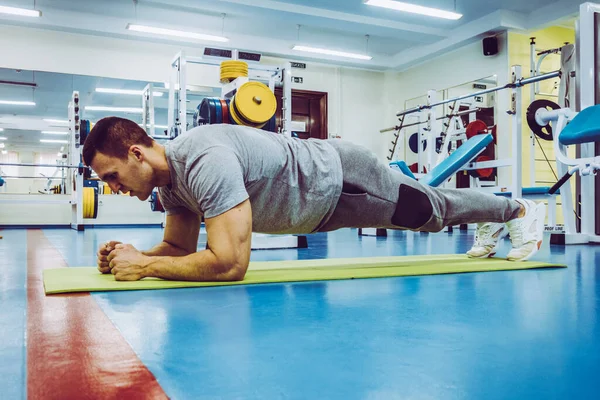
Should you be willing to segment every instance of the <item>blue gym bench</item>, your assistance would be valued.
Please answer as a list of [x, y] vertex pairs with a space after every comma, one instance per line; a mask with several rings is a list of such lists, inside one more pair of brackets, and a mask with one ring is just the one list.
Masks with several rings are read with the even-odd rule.
[[[460, 146], [438, 165], [418, 181], [433, 187], [437, 187], [448, 179], [454, 174], [458, 172], [464, 165], [479, 155], [493, 140], [492, 134], [487, 134], [483, 135], [475, 135]], [[389, 165], [398, 169], [411, 178], [417, 179], [404, 161], [393, 161]]]

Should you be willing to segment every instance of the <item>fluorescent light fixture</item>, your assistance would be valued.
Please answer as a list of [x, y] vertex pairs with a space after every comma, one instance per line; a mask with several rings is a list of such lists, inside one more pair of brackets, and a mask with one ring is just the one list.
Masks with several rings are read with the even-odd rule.
[[5, 144], [4, 143], [0, 143], [0, 148], [4, 148], [5, 146]]
[[[168, 129], [168, 126], [166, 125], [156, 125], [155, 123], [154, 128], [163, 129]], [[143, 127], [143, 124], [137, 124], [141, 127]], [[147, 126], [150, 127], [150, 125], [148, 122]]]
[[5, 137], [0, 137], [0, 140], [7, 140], [7, 138]]
[[2, 150], [2, 154], [6, 155], [8, 152], [6, 150]]
[[320, 54], [336, 56], [364, 60], [371, 60], [373, 57], [365, 55], [362, 54], [350, 53], [332, 50], [319, 48], [310, 47], [304, 46], [296, 45], [292, 48], [294, 50], [312, 53], [316, 53]]
[[4, 129], [2, 128], [0, 128], [0, 132], [4, 131]]
[[85, 106], [85, 110], [88, 111], [100, 111], [111, 112], [134, 113], [139, 113], [139, 114], [143, 113], [143, 109], [141, 108], [127, 107], [116, 107], [94, 106]]
[[[143, 94], [143, 90], [133, 90], [123, 89], [101, 88], [96, 88], [96, 92], [105, 93], [118, 94], [133, 95], [137, 95], [141, 96]], [[164, 94], [161, 92], [153, 92], [153, 96], [158, 97], [162, 96]]]
[[40, 142], [45, 143], [68, 143], [68, 141], [66, 140], [58, 140], [44, 139], [40, 139]]
[[69, 132], [59, 131], [43, 131], [40, 133], [44, 134], [57, 135], [67, 135], [68, 133]]
[[364, 4], [385, 8], [406, 12], [440, 18], [453, 20], [457, 20], [461, 18], [463, 14], [443, 10], [396, 1], [390, 0], [367, 0]]
[[174, 30], [154, 27], [132, 24], [128, 24], [126, 29], [138, 32], [149, 33], [168, 36], [173, 36], [177, 37], [186, 38], [209, 41], [222, 42], [228, 42], [230, 39], [223, 37], [219, 36], [209, 35], [192, 32]]
[[61, 124], [68, 125], [69, 123], [69, 121], [68, 120], [50, 119], [42, 119], [45, 121], [50, 123]]
[[0, 105], [14, 105], [31, 106], [35, 106], [36, 104], [35, 102], [23, 101], [14, 101], [4, 100], [0, 100]]
[[34, 17], [40, 17], [41, 15], [41, 11], [37, 10], [26, 9], [10, 7], [2, 6], [0, 6], [0, 14], [8, 14], [21, 16]]

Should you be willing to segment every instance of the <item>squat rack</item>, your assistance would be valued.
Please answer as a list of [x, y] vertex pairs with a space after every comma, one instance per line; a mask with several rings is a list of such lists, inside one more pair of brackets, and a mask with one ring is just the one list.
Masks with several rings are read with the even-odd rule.
[[[176, 54], [171, 64], [171, 69], [169, 91], [168, 124], [169, 128], [169, 136], [173, 138], [187, 131], [187, 64], [193, 64], [213, 66], [220, 66], [222, 60], [205, 59], [201, 57], [189, 57], [182, 51]], [[283, 88], [282, 107], [283, 116], [281, 134], [291, 135], [292, 108], [291, 63], [287, 62], [284, 67], [271, 66], [254, 63], [248, 63], [248, 77], [240, 77], [229, 83], [221, 85], [221, 98], [228, 98], [235, 93], [240, 86], [250, 80], [266, 82], [273, 93], [277, 82], [281, 82]], [[238, 51], [233, 49], [231, 60], [238, 60]], [[153, 115], [149, 119], [152, 124]], [[175, 95], [177, 93], [177, 101]]]
[[[439, 101], [435, 100], [436, 90], [429, 91], [427, 97], [428, 103], [398, 112], [396, 116], [400, 119], [400, 125], [391, 128], [387, 128], [381, 131], [399, 130], [403, 128], [403, 121], [405, 116], [422, 111], [427, 111], [428, 135], [427, 141], [434, 144], [439, 131], [441, 132], [439, 119], [435, 115], [434, 107], [467, 99], [507, 89], [511, 90], [511, 106], [507, 113], [512, 116], [512, 131], [513, 135], [512, 146], [512, 157], [508, 159], [482, 162], [473, 162], [460, 170], [469, 170], [485, 168], [512, 167], [512, 183], [511, 193], [513, 198], [522, 198], [522, 162], [521, 158], [522, 148], [522, 137], [521, 133], [522, 125], [522, 94], [520, 89], [524, 86], [545, 80], [560, 77], [561, 73], [559, 70], [540, 75], [527, 78], [522, 78], [522, 68], [519, 64], [511, 67], [511, 82], [504, 85], [482, 90], [476, 92]], [[430, 145], [427, 149], [428, 154], [427, 165], [428, 170], [432, 170], [435, 151], [435, 145]], [[421, 139], [419, 136], [419, 144]]]

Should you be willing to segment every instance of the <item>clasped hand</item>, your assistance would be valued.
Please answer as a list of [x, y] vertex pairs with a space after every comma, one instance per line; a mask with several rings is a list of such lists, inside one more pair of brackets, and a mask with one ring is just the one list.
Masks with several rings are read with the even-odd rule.
[[143, 254], [133, 246], [129, 244], [124, 244], [117, 241], [111, 241], [102, 245], [98, 251], [98, 270], [104, 274], [112, 273], [117, 281], [132, 281], [139, 280], [145, 277], [146, 268], [148, 257]]

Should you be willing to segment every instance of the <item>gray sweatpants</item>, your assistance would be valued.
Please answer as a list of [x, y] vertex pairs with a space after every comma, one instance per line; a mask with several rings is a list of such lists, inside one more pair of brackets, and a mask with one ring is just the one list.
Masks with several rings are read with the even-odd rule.
[[335, 210], [329, 219], [317, 231], [329, 231], [347, 227], [399, 229], [432, 232], [437, 232], [448, 226], [481, 222], [506, 222], [518, 216], [520, 205], [516, 201], [471, 189], [446, 189], [430, 187], [422, 184], [385, 164], [366, 148], [341, 140], [331, 140], [330, 142], [337, 150], [341, 159], [343, 175], [343, 184], [342, 193]]

